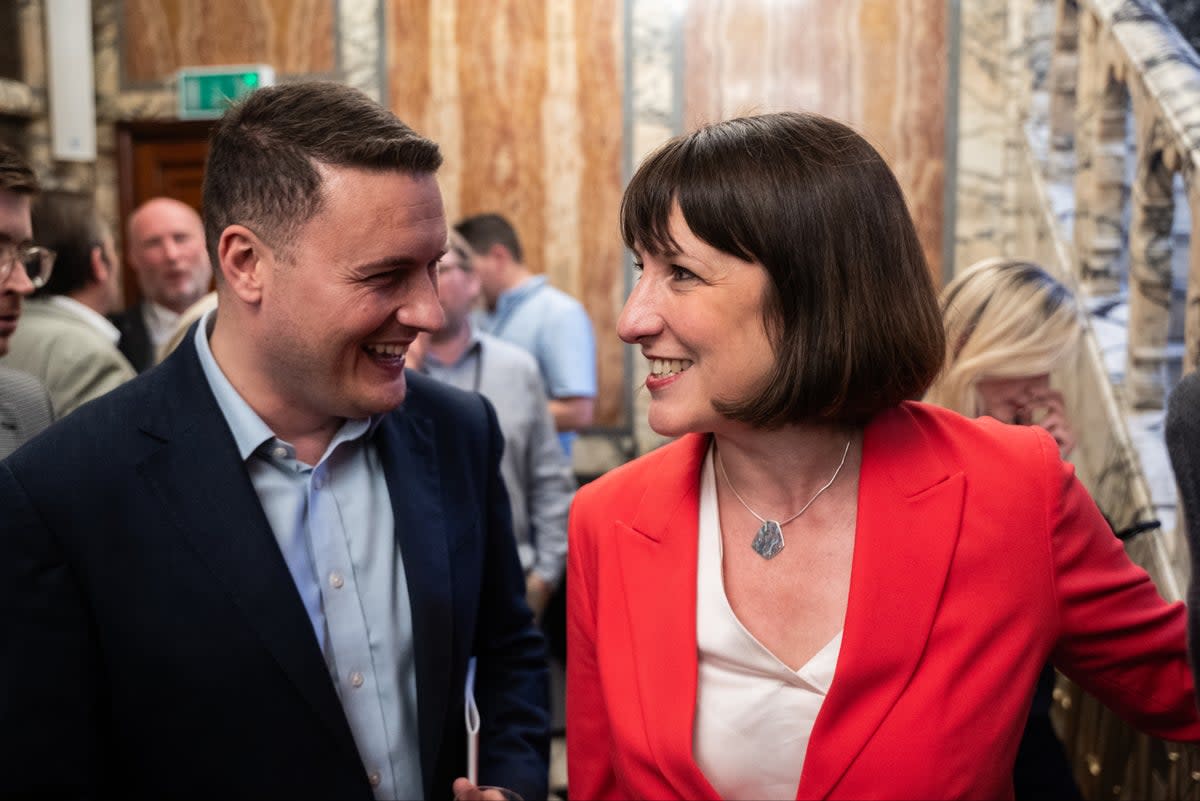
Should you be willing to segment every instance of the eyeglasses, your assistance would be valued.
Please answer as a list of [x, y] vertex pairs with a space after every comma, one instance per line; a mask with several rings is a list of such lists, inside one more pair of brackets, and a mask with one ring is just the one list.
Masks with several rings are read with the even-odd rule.
[[438, 263], [437, 271], [439, 275], [445, 275], [457, 269], [459, 269], [468, 274], [472, 273], [472, 268], [468, 262], [450, 262], [443, 260]]
[[0, 245], [0, 287], [5, 283], [19, 262], [35, 289], [43, 288], [50, 276], [57, 255], [54, 251], [38, 246], [18, 247], [11, 245]]

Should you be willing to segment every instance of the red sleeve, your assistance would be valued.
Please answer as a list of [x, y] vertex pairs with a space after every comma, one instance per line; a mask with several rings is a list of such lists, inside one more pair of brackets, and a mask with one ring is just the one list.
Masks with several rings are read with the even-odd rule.
[[1047, 465], [1046, 499], [1060, 634], [1051, 659], [1060, 670], [1138, 729], [1169, 740], [1200, 741], [1200, 725], [1186, 649], [1186, 613], [1182, 602], [1166, 603], [1145, 571], [1131, 562], [1122, 545], [1074, 473], [1073, 466], [1060, 460], [1050, 436], [1039, 437], [1043, 464]]

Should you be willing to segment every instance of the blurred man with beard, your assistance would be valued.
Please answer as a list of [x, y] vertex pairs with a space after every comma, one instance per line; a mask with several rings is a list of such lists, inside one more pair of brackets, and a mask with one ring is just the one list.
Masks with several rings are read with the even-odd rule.
[[139, 372], [153, 365], [159, 348], [168, 340], [175, 329], [181, 314], [207, 292], [212, 275], [201, 218], [190, 206], [172, 198], [156, 197], [141, 205], [129, 218], [127, 235], [130, 264], [138, 278], [143, 300], [139, 304], [112, 318], [121, 331], [120, 349]]

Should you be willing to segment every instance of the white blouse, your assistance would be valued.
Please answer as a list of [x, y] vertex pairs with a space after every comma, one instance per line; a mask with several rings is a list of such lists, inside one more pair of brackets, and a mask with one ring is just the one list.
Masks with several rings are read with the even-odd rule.
[[833, 678], [842, 638], [841, 631], [799, 670], [791, 670], [746, 630], [729, 605], [723, 581], [723, 554], [712, 447], [702, 467], [700, 492], [697, 624], [698, 642], [698, 685], [693, 737], [694, 761], [723, 799], [795, 799], [812, 728]]

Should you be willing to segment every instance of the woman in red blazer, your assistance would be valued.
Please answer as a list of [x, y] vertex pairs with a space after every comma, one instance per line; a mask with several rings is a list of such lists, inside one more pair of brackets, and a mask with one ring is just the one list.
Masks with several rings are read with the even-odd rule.
[[1132, 564], [1045, 431], [964, 417], [905, 399], [921, 396], [941, 366], [944, 340], [934, 290], [899, 186], [878, 154], [851, 129], [817, 115], [784, 113], [727, 121], [670, 141], [639, 168], [622, 202], [622, 230], [642, 272], [619, 321], [619, 333], [648, 359], [649, 422], [656, 431], [679, 439], [580, 489], [572, 511], [568, 573], [568, 771], [572, 798], [1011, 798], [1012, 764], [1036, 680], [1048, 660], [1144, 730], [1173, 739], [1200, 740], [1181, 606], [1165, 604], [1144, 572]]

